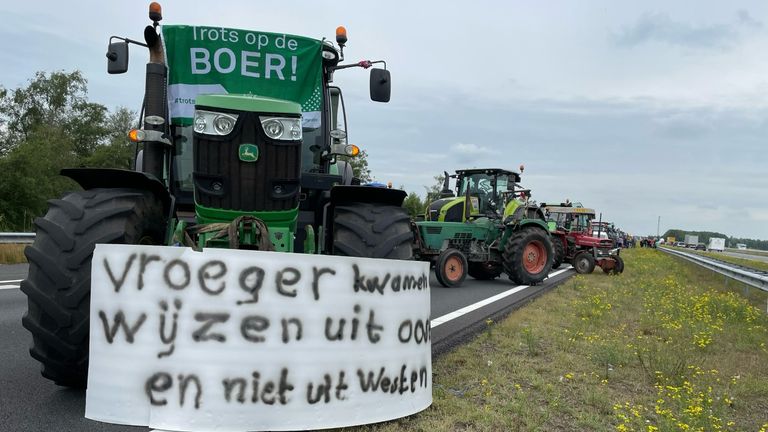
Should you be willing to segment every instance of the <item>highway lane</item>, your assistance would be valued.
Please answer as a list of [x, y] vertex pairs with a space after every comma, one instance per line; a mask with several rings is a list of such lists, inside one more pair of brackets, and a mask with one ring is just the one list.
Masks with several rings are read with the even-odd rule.
[[[32, 337], [21, 325], [21, 319], [27, 307], [25, 295], [17, 288], [0, 289], [0, 379], [0, 429], [18, 431], [147, 431], [147, 428], [105, 424], [84, 418], [85, 392], [58, 387], [40, 375], [39, 363], [30, 357], [28, 351]], [[531, 287], [514, 285], [505, 277], [490, 281], [478, 281], [468, 278], [461, 288], [442, 288], [432, 275], [430, 283], [432, 291], [432, 319], [440, 321], [432, 324], [433, 353], [440, 352], [462, 342], [484, 327], [485, 318], [500, 316], [560, 283], [572, 274], [573, 270], [560, 270], [541, 285]], [[0, 265], [0, 281], [14, 281], [26, 277], [27, 265]]]
[[742, 253], [723, 251], [725, 252], [717, 252], [731, 257], [743, 259], [759, 261], [764, 262], [768, 262], [768, 256], [750, 254], [746, 253]]
[[0, 289], [13, 288], [18, 288], [20, 280], [25, 278], [27, 276], [28, 268], [28, 264], [16, 264], [12, 265], [0, 265]]

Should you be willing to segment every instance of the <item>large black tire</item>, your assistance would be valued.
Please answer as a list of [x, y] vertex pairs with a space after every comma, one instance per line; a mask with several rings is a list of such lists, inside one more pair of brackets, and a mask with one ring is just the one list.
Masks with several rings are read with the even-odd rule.
[[137, 189], [121, 188], [117, 189], [97, 189], [69, 193], [61, 199], [50, 200], [47, 215], [35, 220], [37, 234], [34, 243], [25, 249], [25, 254], [30, 264], [28, 278], [21, 282], [21, 291], [28, 296], [28, 310], [22, 320], [23, 326], [32, 333], [33, 341], [30, 351], [31, 356], [42, 363], [42, 375], [60, 385], [74, 387], [85, 387], [87, 378], [91, 258], [96, 243], [157, 244], [162, 243], [165, 227], [162, 204], [151, 193]]
[[610, 269], [603, 269], [604, 273], [609, 274], [620, 274], [623, 272], [624, 268], [624, 264], [623, 260], [620, 256], [616, 255], [611, 257], [615, 262], [614, 267]]
[[547, 232], [542, 229], [534, 227], [528, 227], [515, 232], [508, 238], [502, 254], [504, 271], [514, 283], [525, 285], [531, 285], [539, 283], [546, 278], [551, 268], [553, 260], [553, 249], [552, 242]]
[[593, 272], [596, 264], [593, 256], [591, 253], [584, 251], [578, 253], [574, 256], [572, 264], [577, 273], [582, 274], [589, 274]]
[[552, 239], [553, 241], [553, 248], [554, 254], [553, 258], [552, 269], [556, 269], [561, 266], [565, 258], [565, 249], [562, 240], [560, 236], [555, 235]]
[[438, 257], [435, 269], [436, 277], [441, 284], [447, 288], [460, 287], [465, 279], [467, 274], [467, 270], [468, 264], [465, 255], [457, 249], [449, 248], [440, 253]]
[[468, 266], [468, 274], [475, 279], [480, 280], [492, 280], [500, 276], [503, 270], [502, 266], [497, 263], [485, 262], [470, 262]]
[[409, 216], [403, 207], [368, 203], [351, 203], [335, 207], [332, 251], [333, 255], [408, 260], [413, 259], [413, 233], [411, 229]]

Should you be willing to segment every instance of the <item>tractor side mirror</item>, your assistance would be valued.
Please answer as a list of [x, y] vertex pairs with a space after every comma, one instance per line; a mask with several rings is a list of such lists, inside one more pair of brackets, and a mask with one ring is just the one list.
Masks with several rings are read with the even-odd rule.
[[384, 69], [372, 68], [370, 75], [370, 96], [373, 101], [382, 102], [390, 102], [391, 86], [391, 79], [389, 70]]
[[124, 41], [117, 42], [110, 42], [106, 56], [108, 60], [108, 74], [120, 74], [125, 73], [128, 69], [129, 56], [128, 43]]

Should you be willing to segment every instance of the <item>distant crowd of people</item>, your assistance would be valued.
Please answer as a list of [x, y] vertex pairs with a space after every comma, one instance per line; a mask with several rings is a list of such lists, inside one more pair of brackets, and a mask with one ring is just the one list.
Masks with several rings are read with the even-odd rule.
[[655, 248], [656, 248], [657, 242], [655, 238], [653, 237], [644, 237], [639, 240], [640, 247]]

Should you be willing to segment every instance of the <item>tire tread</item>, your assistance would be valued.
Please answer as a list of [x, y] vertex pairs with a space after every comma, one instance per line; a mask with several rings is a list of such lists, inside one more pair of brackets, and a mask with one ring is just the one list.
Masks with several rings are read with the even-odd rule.
[[339, 255], [374, 258], [401, 259], [406, 260], [412, 258], [412, 244], [413, 236], [410, 226], [410, 218], [402, 207], [369, 203], [352, 203], [336, 207], [335, 212], [333, 236], [333, 253]]
[[[521, 229], [510, 236], [505, 245], [502, 255], [503, 269], [510, 279], [516, 283], [524, 285], [532, 285], [543, 281], [547, 276], [551, 268], [553, 257], [553, 249], [549, 234], [542, 229], [531, 227]], [[537, 236], [543, 241], [548, 254], [547, 261], [543, 271], [536, 275], [531, 275], [524, 269], [523, 259], [524, 246], [530, 236]]]
[[36, 219], [37, 235], [34, 243], [24, 250], [30, 264], [28, 278], [21, 282], [21, 289], [28, 297], [28, 310], [22, 319], [22, 324], [32, 335], [31, 356], [42, 364], [42, 375], [60, 385], [84, 388], [87, 377], [88, 341], [90, 310], [90, 274], [92, 254], [96, 243], [135, 243], [143, 236], [149, 235], [159, 244], [164, 233], [164, 217], [160, 201], [149, 192], [130, 188], [114, 188], [72, 192], [59, 199], [48, 200], [49, 208], [45, 217]]

